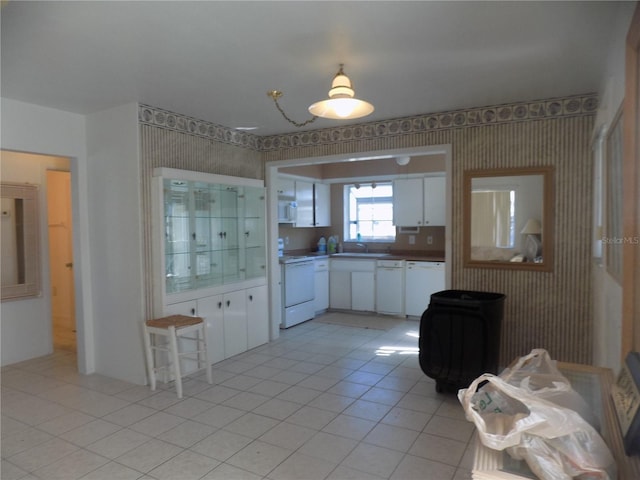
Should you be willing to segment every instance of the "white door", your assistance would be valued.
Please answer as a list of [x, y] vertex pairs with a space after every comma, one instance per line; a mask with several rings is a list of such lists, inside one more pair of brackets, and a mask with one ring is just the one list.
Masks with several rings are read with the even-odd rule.
[[50, 279], [51, 287], [51, 307], [54, 345], [58, 348], [76, 350], [75, 298], [73, 265], [71, 191], [71, 172], [48, 170], [47, 175], [47, 215], [49, 242]]

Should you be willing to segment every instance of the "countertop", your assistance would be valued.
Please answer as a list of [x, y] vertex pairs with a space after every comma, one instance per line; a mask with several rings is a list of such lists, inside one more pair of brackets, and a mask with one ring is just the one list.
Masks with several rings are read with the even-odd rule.
[[338, 258], [361, 259], [367, 259], [376, 260], [378, 259], [435, 262], [445, 262], [445, 257], [444, 252], [422, 252], [418, 251], [390, 252], [346, 252], [334, 254], [329, 254], [317, 252], [306, 252], [296, 251], [287, 253], [284, 258], [298, 257], [321, 258]]

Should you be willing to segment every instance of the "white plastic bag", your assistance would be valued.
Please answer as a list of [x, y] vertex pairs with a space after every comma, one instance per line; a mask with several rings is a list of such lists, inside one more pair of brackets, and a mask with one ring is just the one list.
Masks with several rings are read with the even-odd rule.
[[598, 431], [600, 428], [600, 422], [590, 406], [586, 402], [572, 387], [568, 379], [562, 375], [557, 366], [557, 362], [553, 360], [545, 349], [534, 349], [527, 355], [522, 357], [512, 366], [504, 370], [499, 376], [510, 384], [524, 389], [530, 393], [563, 407], [576, 411], [592, 426]]
[[497, 450], [505, 450], [514, 458], [524, 460], [535, 475], [544, 480], [568, 480], [573, 478], [611, 480], [616, 478], [616, 464], [607, 446], [597, 432], [576, 412], [543, 399], [521, 388], [511, 385], [501, 378], [491, 374], [484, 374], [473, 381], [469, 387], [458, 392], [458, 398], [463, 406], [467, 419], [475, 424], [480, 439], [485, 446]]

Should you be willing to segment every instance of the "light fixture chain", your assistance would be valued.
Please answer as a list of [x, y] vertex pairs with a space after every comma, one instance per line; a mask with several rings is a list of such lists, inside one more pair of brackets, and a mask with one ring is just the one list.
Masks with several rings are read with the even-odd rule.
[[302, 127], [307, 125], [315, 121], [318, 117], [314, 115], [312, 118], [307, 120], [303, 122], [297, 122], [293, 120], [288, 117], [280, 106], [277, 99], [278, 98], [272, 97], [274, 101], [277, 108], [285, 119], [292, 124], [297, 127]]

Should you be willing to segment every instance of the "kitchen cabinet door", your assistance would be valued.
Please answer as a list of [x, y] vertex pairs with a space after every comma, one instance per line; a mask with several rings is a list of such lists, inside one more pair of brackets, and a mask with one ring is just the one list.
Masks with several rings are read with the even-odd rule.
[[330, 271], [330, 281], [329, 286], [330, 304], [331, 308], [342, 309], [351, 309], [351, 273], [348, 271]]
[[224, 330], [224, 320], [223, 299], [223, 295], [213, 295], [196, 300], [198, 315], [202, 317], [206, 323], [207, 329], [207, 342], [209, 361], [211, 364], [219, 362], [225, 359]]
[[424, 177], [424, 204], [423, 208], [424, 216], [424, 226], [446, 226], [446, 177]]
[[316, 227], [324, 227], [331, 226], [331, 220], [330, 185], [322, 183], [314, 183], [314, 219]]
[[295, 180], [295, 183], [297, 208], [296, 213], [296, 220], [295, 227], [314, 227], [313, 194], [313, 183]]
[[375, 311], [375, 274], [372, 272], [351, 272], [351, 309], [357, 311]]
[[410, 178], [408, 179], [398, 179], [393, 181], [393, 198], [394, 206], [393, 211], [394, 225], [399, 226], [423, 226], [423, 178]]
[[269, 322], [268, 299], [268, 290], [266, 285], [252, 288], [246, 290], [246, 304], [247, 326], [247, 347], [250, 349], [269, 342]]
[[224, 324], [224, 333], [225, 359], [243, 352], [247, 350], [247, 316], [245, 296], [245, 290], [240, 290], [223, 295]]
[[315, 274], [315, 291], [314, 308], [316, 313], [326, 311], [329, 307], [329, 279], [328, 260], [320, 259], [315, 260], [316, 266]]

